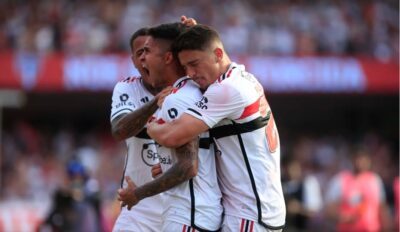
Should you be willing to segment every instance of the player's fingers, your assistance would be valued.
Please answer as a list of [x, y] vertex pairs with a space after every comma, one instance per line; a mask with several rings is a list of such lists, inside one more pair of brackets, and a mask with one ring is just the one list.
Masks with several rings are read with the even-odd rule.
[[187, 18], [183, 24], [190, 27], [196, 25], [197, 24], [196, 20], [192, 18], [188, 18], [188, 20]]
[[153, 164], [152, 169], [156, 169], [161, 168], [161, 164], [159, 163], [158, 163], [154, 165]]
[[186, 19], [187, 21], [187, 17], [184, 15], [183, 14], [180, 18], [181, 22], [184, 23], [185, 21]]
[[125, 202], [121, 201], [121, 207], [125, 207], [127, 204]]
[[172, 86], [168, 86], [166, 87], [161, 91], [163, 95], [167, 94], [171, 94], [170, 93], [173, 88]]
[[128, 184], [129, 188], [136, 188], [136, 185], [135, 184], [129, 176], [126, 176], [125, 178]]
[[161, 97], [160, 97], [157, 102], [158, 107], [160, 107], [161, 108], [163, 104], [165, 97], [165, 96]]
[[154, 178], [161, 174], [162, 172], [161, 165], [159, 164], [157, 164], [153, 166], [151, 170], [152, 176]]
[[123, 199], [124, 199], [126, 194], [125, 191], [126, 190], [121, 189], [119, 190], [118, 191], [118, 199], [119, 201], [123, 201]]

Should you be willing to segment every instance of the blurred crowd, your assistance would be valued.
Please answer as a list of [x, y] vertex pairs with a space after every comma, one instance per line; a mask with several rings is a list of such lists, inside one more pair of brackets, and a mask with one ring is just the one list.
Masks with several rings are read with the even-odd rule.
[[[124, 144], [114, 142], [109, 131], [97, 130], [83, 132], [77, 127], [36, 127], [25, 121], [18, 121], [9, 129], [3, 130], [1, 147], [0, 202], [16, 202], [20, 201], [37, 202], [48, 206], [45, 210], [49, 218], [41, 218], [47, 220], [49, 224], [68, 221], [79, 226], [87, 226], [78, 221], [84, 218], [83, 222], [91, 221], [91, 226], [97, 226], [101, 225], [109, 230], [112, 226], [113, 222], [119, 211], [119, 204], [116, 200], [116, 192], [120, 185], [126, 149]], [[101, 231], [92, 227], [78, 228], [66, 224], [51, 231]], [[2, 219], [0, 216], [0, 231], [1, 229]], [[70, 213], [75, 210], [82, 213]]]
[[[92, 193], [97, 193], [97, 204], [102, 222], [97, 224], [110, 229], [119, 209], [116, 199], [116, 192], [120, 184], [126, 149], [123, 143], [117, 143], [110, 136], [109, 131], [93, 130], [82, 132], [75, 128], [62, 127], [58, 128], [49, 128], [37, 127], [25, 121], [21, 121], [3, 132], [1, 168], [1, 200], [6, 201], [22, 199], [45, 202], [53, 198], [53, 210], [58, 199], [64, 199], [62, 203], [68, 202], [62, 192], [76, 188], [76, 177], [70, 173], [85, 175], [86, 187], [81, 187]], [[354, 145], [362, 145], [371, 153], [372, 169], [382, 180], [384, 188], [384, 203], [388, 206], [390, 222], [394, 222], [396, 208], [394, 201], [393, 182], [399, 171], [398, 160], [398, 151], [392, 141], [387, 141], [375, 133], [367, 133], [352, 139], [342, 135], [308, 136], [304, 135], [288, 138], [281, 136], [282, 150], [282, 182], [288, 209], [287, 221], [288, 231], [299, 231], [299, 227], [305, 231], [311, 228], [333, 228], [326, 215], [326, 197], [329, 184], [336, 174], [343, 170], [352, 170], [351, 150]], [[298, 188], [307, 185], [307, 191]], [[296, 218], [301, 217], [300, 223]], [[77, 161], [82, 166], [76, 165]], [[70, 199], [74, 199], [73, 193]], [[47, 212], [51, 212], [50, 207]]]
[[243, 54], [262, 55], [352, 55], [374, 57], [383, 60], [398, 59], [399, 49], [399, 2], [395, 0], [276, 0], [233, 0], [203, 0], [193, 1], [171, 0], [95, 0], [74, 1], [64, 0], [0, 0], [0, 51], [10, 50], [42, 52], [62, 51], [68, 54], [121, 52], [129, 51], [128, 42], [131, 33], [141, 27], [179, 20], [180, 14], [195, 18], [198, 22], [214, 26], [220, 33], [229, 53], [239, 55]]

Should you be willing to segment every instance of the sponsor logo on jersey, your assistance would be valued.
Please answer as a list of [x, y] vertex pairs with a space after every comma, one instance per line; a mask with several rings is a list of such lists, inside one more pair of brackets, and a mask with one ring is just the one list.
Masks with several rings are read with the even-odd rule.
[[134, 108], [134, 106], [133, 102], [128, 102], [129, 98], [129, 95], [125, 93], [123, 95], [122, 93], [119, 97], [120, 101], [115, 107], [117, 110], [120, 107], [128, 105], [129, 106], [133, 106]]
[[196, 106], [201, 109], [208, 109], [207, 105], [205, 105], [209, 102], [208, 101], [207, 97], [202, 97], [202, 99], [200, 101], [196, 102]]
[[157, 148], [159, 148], [161, 145], [158, 144], [153, 142], [154, 143], [147, 143], [143, 144], [142, 150], [141, 155], [142, 153], [142, 159], [145, 164], [149, 166], [152, 166], [158, 163], [171, 165], [172, 164], [172, 160], [170, 156], [164, 156], [158, 153]]
[[171, 119], [175, 119], [178, 115], [178, 113], [177, 109], [173, 108], [172, 108], [168, 110], [168, 114]]

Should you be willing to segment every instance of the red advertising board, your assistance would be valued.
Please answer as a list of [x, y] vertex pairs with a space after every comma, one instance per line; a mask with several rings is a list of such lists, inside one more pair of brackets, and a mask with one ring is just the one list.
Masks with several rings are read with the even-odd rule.
[[[268, 92], [276, 93], [399, 93], [399, 66], [397, 62], [391, 62], [383, 63], [376, 60], [347, 57], [268, 57], [250, 56], [248, 57], [240, 57], [239, 62], [244, 64], [247, 70], [255, 75], [260, 81]], [[116, 82], [129, 76], [138, 75], [131, 62], [129, 55], [125, 54], [70, 56], [59, 54], [53, 54], [41, 55], [25, 53], [1, 53], [0, 58], [0, 89], [8, 88], [21, 89], [28, 91], [111, 91]]]

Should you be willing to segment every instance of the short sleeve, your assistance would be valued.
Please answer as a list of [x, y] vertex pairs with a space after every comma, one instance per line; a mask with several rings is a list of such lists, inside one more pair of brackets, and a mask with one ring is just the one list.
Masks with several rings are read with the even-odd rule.
[[178, 91], [177, 92], [166, 97], [160, 111], [159, 117], [165, 121], [170, 122], [176, 119], [181, 116], [183, 112], [184, 112], [196, 102], [200, 99], [201, 93], [198, 88], [188, 84]]
[[134, 92], [129, 84], [130, 83], [122, 82], [118, 82], [114, 88], [112, 98], [111, 111], [110, 122], [118, 116], [122, 114], [130, 113], [136, 109]]
[[162, 119], [167, 122], [170, 122], [178, 118], [186, 109], [187, 108], [182, 107], [182, 104], [178, 104], [178, 99], [174, 96], [176, 95], [169, 95], [164, 101], [164, 102], [160, 110], [158, 117]]
[[241, 95], [240, 92], [231, 86], [226, 84], [216, 84], [210, 87], [204, 94], [201, 100], [197, 102], [185, 112], [203, 121], [211, 128], [224, 118], [233, 119], [239, 117], [243, 110], [246, 104]]

